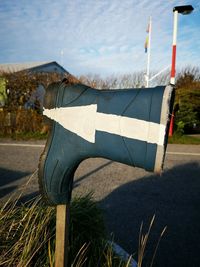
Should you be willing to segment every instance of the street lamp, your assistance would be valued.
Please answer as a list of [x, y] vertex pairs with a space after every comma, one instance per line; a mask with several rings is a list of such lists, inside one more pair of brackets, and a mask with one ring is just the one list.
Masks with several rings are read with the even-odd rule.
[[172, 58], [171, 71], [171, 75], [170, 82], [173, 86], [175, 83], [175, 75], [176, 69], [175, 71], [176, 59], [176, 52], [177, 34], [178, 17], [178, 13], [182, 14], [183, 15], [187, 15], [191, 13], [194, 9], [192, 6], [193, 5], [187, 5], [183, 6], [177, 6], [173, 8], [174, 16], [173, 34], [173, 38], [172, 53]]
[[[176, 62], [176, 52], [177, 34], [178, 14], [179, 13], [183, 15], [187, 15], [191, 13], [192, 12], [194, 8], [190, 5], [187, 5], [183, 6], [177, 6], [173, 8], [174, 16], [173, 36], [172, 54], [171, 72], [171, 75], [170, 82], [173, 86], [175, 83], [175, 78], [176, 68], [175, 70]], [[172, 112], [171, 120], [170, 121], [169, 136], [171, 136], [173, 135], [174, 119], [174, 112]]]

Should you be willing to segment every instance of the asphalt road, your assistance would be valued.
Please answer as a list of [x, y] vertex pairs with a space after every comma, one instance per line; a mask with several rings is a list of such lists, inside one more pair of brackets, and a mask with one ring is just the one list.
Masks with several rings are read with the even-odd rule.
[[[149, 266], [152, 258], [154, 249], [165, 226], [168, 227], [160, 242], [154, 263], [154, 266], [165, 267], [192, 267], [200, 266], [200, 156], [200, 146], [176, 145], [169, 145], [166, 157], [164, 171], [160, 177], [138, 168], [134, 168], [121, 164], [103, 159], [88, 159], [81, 164], [75, 174], [73, 195], [78, 195], [93, 191], [95, 198], [104, 211], [105, 220], [108, 232], [113, 234], [117, 243], [130, 253], [137, 253], [139, 234], [142, 221], [143, 223], [143, 233], [145, 233], [154, 214], [155, 214], [155, 221], [151, 230], [146, 252], [144, 266]], [[12, 142], [2, 139], [0, 142], [0, 199], [2, 203], [7, 200], [10, 195], [24, 190], [24, 200], [28, 199], [38, 193], [37, 176], [37, 168], [39, 157], [43, 149], [44, 142]]]

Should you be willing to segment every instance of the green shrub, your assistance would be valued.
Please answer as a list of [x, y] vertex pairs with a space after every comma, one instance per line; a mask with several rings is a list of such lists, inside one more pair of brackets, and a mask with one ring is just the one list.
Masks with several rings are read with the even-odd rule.
[[9, 136], [13, 137], [19, 135], [23, 133], [34, 133], [42, 131], [43, 125], [43, 119], [42, 115], [37, 113], [37, 111], [33, 110], [27, 110], [23, 108], [11, 112], [6, 109], [0, 111], [0, 123], [1, 127], [0, 130], [0, 134], [3, 136]]
[[176, 85], [176, 94], [175, 101], [176, 105], [175, 106], [177, 110], [176, 109], [175, 120], [175, 130], [180, 134], [186, 133], [190, 132], [193, 128], [193, 125], [199, 125], [200, 123], [200, 70], [196, 68], [188, 68], [183, 71], [178, 77]]

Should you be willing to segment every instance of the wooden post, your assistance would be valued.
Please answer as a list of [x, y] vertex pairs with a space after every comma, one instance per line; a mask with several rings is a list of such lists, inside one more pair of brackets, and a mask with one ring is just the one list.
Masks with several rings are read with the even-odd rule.
[[55, 267], [66, 267], [68, 266], [68, 262], [69, 242], [69, 205], [57, 205], [56, 224], [56, 238], [55, 257]]

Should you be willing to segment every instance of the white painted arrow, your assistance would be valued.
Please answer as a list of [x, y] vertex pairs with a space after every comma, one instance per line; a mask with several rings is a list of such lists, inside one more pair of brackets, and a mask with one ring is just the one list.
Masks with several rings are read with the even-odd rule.
[[66, 129], [78, 135], [88, 141], [88, 142], [95, 143], [95, 134], [96, 130], [118, 135], [129, 138], [148, 142], [149, 143], [154, 143], [159, 145], [163, 145], [164, 143], [165, 130], [166, 126], [162, 124], [155, 123], [128, 117], [110, 114], [101, 113], [97, 112], [97, 104], [90, 104], [92, 105], [69, 107], [65, 107], [50, 109], [44, 109], [43, 114], [57, 122], [61, 125]]

